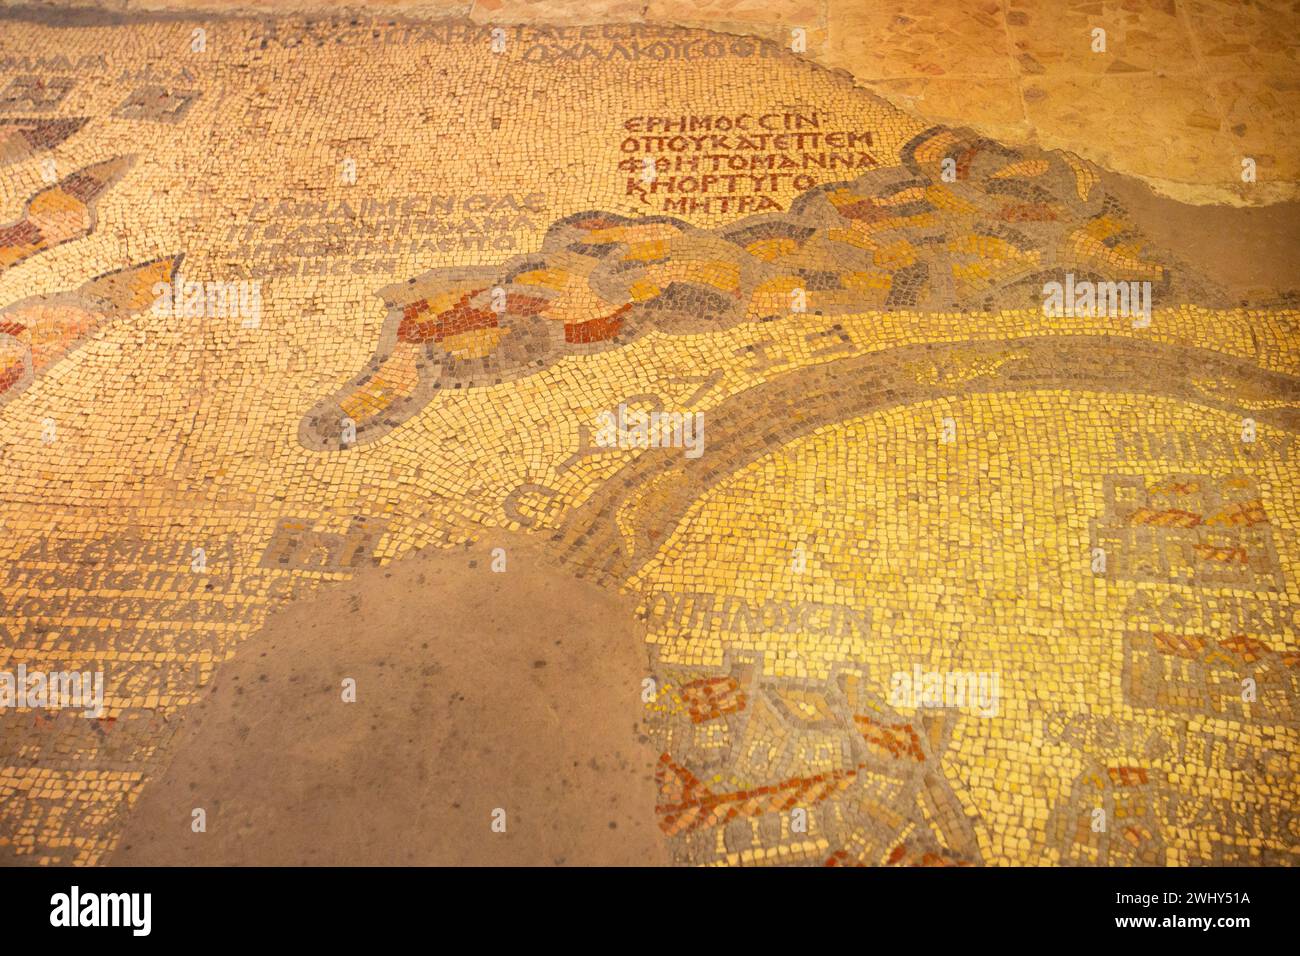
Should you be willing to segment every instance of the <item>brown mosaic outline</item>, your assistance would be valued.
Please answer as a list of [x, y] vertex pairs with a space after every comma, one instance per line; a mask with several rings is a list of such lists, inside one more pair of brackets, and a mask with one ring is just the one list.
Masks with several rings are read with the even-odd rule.
[[[100, 197], [129, 172], [136, 159], [135, 154], [127, 154], [85, 166], [32, 194], [24, 204], [22, 214], [15, 220], [0, 224], [0, 274], [26, 260], [61, 245], [93, 234], [98, 226], [97, 204]], [[85, 211], [85, 228], [50, 232], [41, 225], [39, 216], [33, 216], [33, 207], [46, 196], [55, 202], [79, 207]]]
[[[980, 865], [979, 817], [965, 810], [943, 768], [958, 715], [946, 710], [919, 710], [910, 717], [898, 712], [872, 691], [859, 666], [838, 664], [825, 680], [778, 677], [762, 672], [761, 657], [741, 652], [714, 667], [663, 663], [657, 656], [652, 668], [664, 698], [676, 703], [648, 725], [662, 754], [656, 772], [657, 816], [676, 859], [693, 863], [720, 862], [719, 843], [738, 854], [749, 848], [784, 846], [794, 858], [829, 866], [906, 865]], [[836, 768], [802, 773], [809, 750], [834, 750]], [[789, 832], [783, 820], [796, 808], [807, 812], [811, 829], [803, 836]], [[808, 858], [806, 844], [821, 840], [830, 847], [821, 857]], [[793, 700], [812, 705], [812, 715], [796, 712]], [[768, 743], [755, 762], [753, 744]]]
[[[1108, 560], [1107, 576], [1115, 580], [1172, 584], [1206, 588], [1236, 587], [1281, 592], [1285, 587], [1281, 565], [1274, 541], [1272, 525], [1261, 503], [1256, 483], [1246, 475], [1217, 477], [1201, 474], [1177, 473], [1153, 484], [1138, 476], [1108, 475], [1103, 478], [1104, 514], [1089, 521], [1091, 547], [1104, 549]], [[1127, 491], [1135, 503], [1126, 509], [1119, 499]]]
[[2, 117], [0, 121], [0, 166], [20, 162], [38, 153], [52, 149], [78, 132], [89, 121], [88, 117], [47, 118], [43, 117], [23, 118]]
[[[689, 507], [710, 489], [744, 467], [816, 429], [891, 408], [975, 393], [1053, 389], [1135, 394], [1172, 398], [1256, 419], [1293, 433], [1300, 432], [1300, 377], [1262, 369], [1249, 362], [1204, 349], [1109, 336], [1075, 335], [904, 346], [836, 360], [790, 373], [733, 396], [708, 412], [707, 454], [690, 460], [677, 448], [645, 448], [559, 523], [551, 538], [565, 560], [620, 584], [636, 573], [666, 541]], [[983, 374], [958, 381], [921, 382], [907, 368], [918, 361], [937, 363], [953, 358], [993, 360]], [[1290, 406], [1251, 410], [1225, 397], [1225, 393], [1240, 390], [1287, 400]], [[1220, 385], [1212, 391], [1199, 384], [1206, 381]]]
[[[752, 215], [712, 230], [667, 216], [629, 217], [593, 209], [567, 216], [550, 226], [538, 251], [513, 257], [501, 265], [441, 268], [380, 290], [388, 311], [374, 354], [361, 373], [308, 411], [299, 426], [299, 443], [316, 452], [346, 450], [374, 441], [418, 414], [441, 389], [492, 386], [531, 375], [569, 356], [622, 347], [652, 330], [670, 334], [706, 332], [791, 316], [785, 286], [794, 283], [807, 294], [806, 314], [829, 316], [880, 310], [992, 310], [1041, 306], [1043, 284], [1073, 273], [1078, 281], [1150, 282], [1153, 304], [1222, 302], [1222, 292], [1149, 247], [1119, 202], [1102, 190], [1094, 172], [1066, 154], [1013, 149], [968, 131], [936, 125], [902, 146], [899, 166], [873, 168], [854, 180], [818, 185], [795, 198], [787, 212]], [[353, 438], [344, 438], [348, 420], [356, 427]]]
[[[154, 283], [174, 281], [183, 256], [179, 254], [160, 258], [110, 271], [87, 281], [75, 290], [51, 294], [40, 294], [17, 301], [0, 310], [0, 360], [7, 353], [18, 356], [22, 371], [14, 377], [11, 372], [17, 365], [0, 363], [0, 408], [21, 394], [37, 379], [82, 344], [98, 329], [124, 316], [141, 312], [152, 305]], [[66, 341], [39, 368], [34, 364], [29, 330], [20, 320], [25, 310], [37, 307], [56, 310], [62, 307], [89, 315], [92, 319], [88, 326]]]

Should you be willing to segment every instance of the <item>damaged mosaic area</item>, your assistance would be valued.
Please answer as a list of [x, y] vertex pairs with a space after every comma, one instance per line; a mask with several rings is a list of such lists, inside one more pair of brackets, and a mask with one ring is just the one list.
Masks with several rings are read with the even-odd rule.
[[[646, 729], [660, 755], [654, 779], [657, 824], [679, 864], [957, 865], [1294, 864], [1300, 851], [1300, 606], [1296, 436], [1300, 429], [1300, 311], [1285, 296], [1240, 303], [1156, 244], [1088, 162], [917, 119], [769, 41], [644, 25], [507, 31], [468, 23], [231, 17], [52, 26], [9, 20], [0, 42], [0, 650], [4, 669], [103, 670], [107, 689], [102, 716], [23, 706], [0, 711], [0, 856], [7, 864], [103, 863], [194, 701], [273, 609], [422, 548], [452, 548], [502, 529], [533, 534], [563, 569], [635, 596], [647, 634]], [[704, 414], [705, 450], [605, 447], [592, 437], [597, 414], [618, 407]], [[1069, 281], [1151, 283], [1151, 315], [1045, 314], [1043, 287]], [[155, 309], [157, 287], [183, 283], [258, 283], [258, 315]], [[937, 707], [897, 696], [899, 680], [957, 673], [986, 678], [978, 705]]]

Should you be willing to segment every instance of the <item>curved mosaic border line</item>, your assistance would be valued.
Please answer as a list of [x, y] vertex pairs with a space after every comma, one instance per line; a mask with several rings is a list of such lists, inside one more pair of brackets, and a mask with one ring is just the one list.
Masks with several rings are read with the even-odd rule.
[[60, 245], [92, 234], [97, 226], [97, 203], [101, 196], [127, 173], [135, 161], [135, 155], [124, 155], [84, 167], [32, 195], [25, 204], [22, 215], [14, 221], [0, 225], [0, 274], [27, 259]]
[[[1054, 389], [1135, 394], [1178, 399], [1254, 419], [1293, 433], [1300, 433], [1300, 377], [1262, 369], [1249, 362], [1204, 349], [1107, 336], [1076, 335], [916, 345], [887, 349], [800, 369], [732, 396], [708, 412], [707, 455], [688, 459], [679, 448], [644, 448], [586, 501], [567, 514], [550, 537], [564, 559], [589, 573], [621, 583], [636, 574], [669, 538], [691, 505], [708, 491], [744, 467], [815, 430], [872, 413], [931, 400], [981, 393]], [[955, 362], [982, 367], [978, 374], [950, 381], [923, 381], [910, 370], [918, 363]], [[1243, 394], [1265, 399], [1248, 406], [1231, 396]]]
[[34, 381], [81, 344], [98, 329], [119, 318], [140, 312], [150, 307], [154, 300], [153, 288], [156, 283], [173, 281], [183, 256], [175, 255], [108, 272], [84, 283], [74, 291], [27, 297], [0, 310], [0, 408], [26, 390]]

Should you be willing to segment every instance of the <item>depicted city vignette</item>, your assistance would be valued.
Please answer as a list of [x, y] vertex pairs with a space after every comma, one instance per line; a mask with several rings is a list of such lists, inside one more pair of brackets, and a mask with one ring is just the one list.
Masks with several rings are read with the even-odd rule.
[[6, 865], [341, 865], [1288, 866], [1300, 862], [1300, 342], [1295, 141], [1296, 14], [1208, 2], [1146, 11], [1023, 0], [866, 16], [862, 4], [781, 2], [636, 14], [599, 2], [583, 13], [498, 3], [287, 12], [175, 2], [151, 12], [0, 6], [0, 860]]

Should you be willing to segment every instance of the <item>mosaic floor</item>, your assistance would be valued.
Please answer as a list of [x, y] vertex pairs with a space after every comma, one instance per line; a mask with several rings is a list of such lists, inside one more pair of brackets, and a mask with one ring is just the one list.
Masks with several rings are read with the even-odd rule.
[[[823, 30], [806, 56], [769, 37], [637, 21], [573, 27], [475, 19], [139, 14], [122, 17], [0, 14], [0, 671], [102, 673], [103, 709], [91, 713], [0, 697], [0, 860], [7, 864], [106, 863], [219, 672], [255, 652], [266, 621], [421, 553], [460, 553], [517, 534], [556, 570], [630, 602], [637, 632], [639, 716], [653, 760], [654, 829], [675, 864], [959, 865], [1290, 864], [1300, 861], [1300, 297], [1280, 282], [1248, 294], [1193, 247], [1156, 242], [1158, 206], [1128, 203], [1116, 174], [1085, 155], [936, 122], [823, 65], [840, 20], [820, 4]], [[1251, 205], [1249, 186], [1131, 156], [1113, 165], [1215, 201]], [[1023, 33], [1039, 14], [1018, 1], [972, 12], [952, 41], [971, 58], [990, 16]], [[1262, 201], [1293, 195], [1293, 155], [1261, 152]], [[1249, 64], [1293, 100], [1295, 51], [1272, 45]], [[1076, 96], [1050, 69], [1074, 48], [1025, 34], [1054, 97]], [[1253, 112], [1240, 121], [1280, 150], [1288, 112], [1270, 126]], [[1116, 37], [1161, 34], [1118, 3]], [[655, 414], [676, 428], [656, 437], [627, 425]], [[259, 704], [249, 721], [274, 720], [286, 701]], [[1079, 4], [1078, 19], [1107, 16], [1112, 4]], [[554, 689], [561, 711], [591, 688]]]

